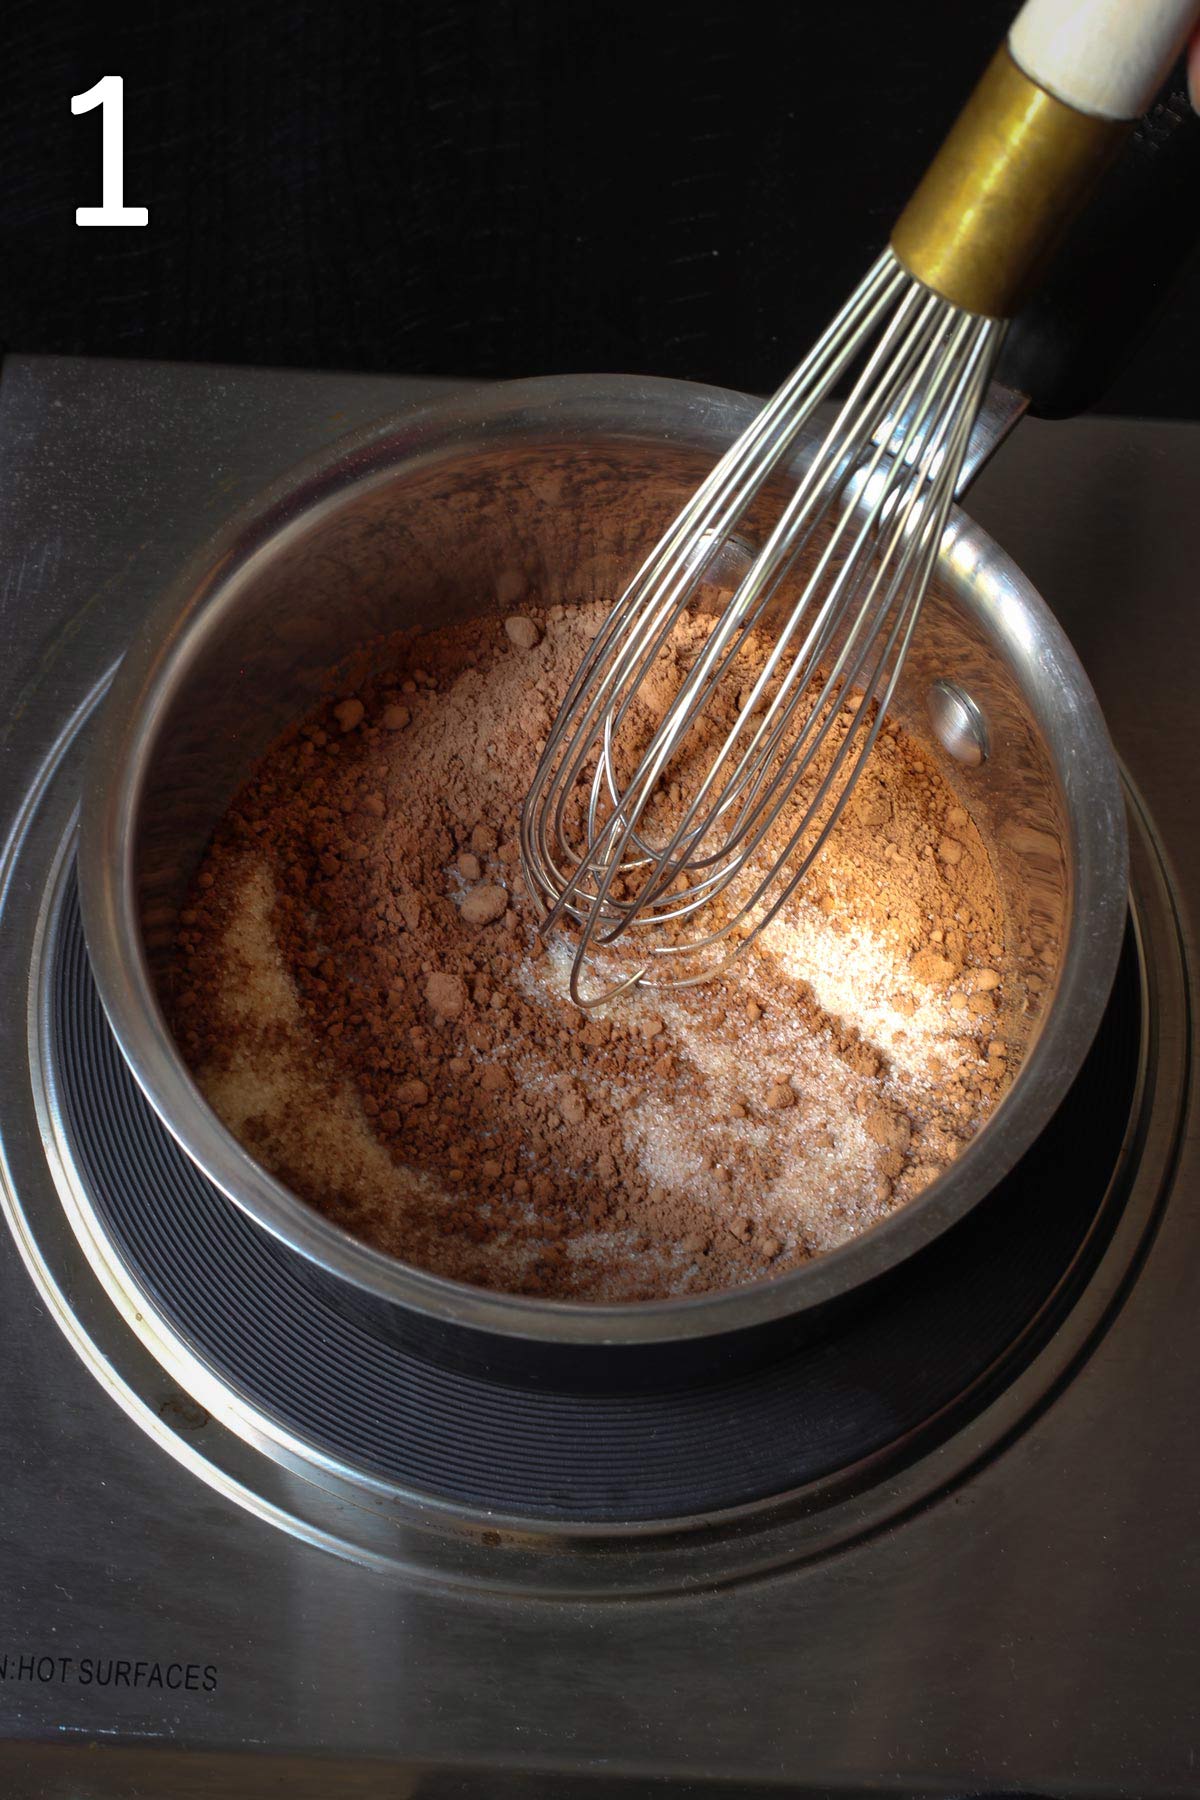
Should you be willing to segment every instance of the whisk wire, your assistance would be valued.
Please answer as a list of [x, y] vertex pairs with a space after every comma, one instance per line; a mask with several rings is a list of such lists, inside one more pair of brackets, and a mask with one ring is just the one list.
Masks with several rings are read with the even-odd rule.
[[[595, 689], [571, 731], [579, 750], [561, 772], [559, 806], [553, 823], [556, 835], [562, 828], [564, 806], [588, 754], [590, 730], [614, 693], [622, 691], [639, 656], [639, 638], [630, 638], [611, 668], [605, 669], [605, 658], [633, 615], [648, 602], [652, 614], [641, 627], [640, 673], [644, 673], [671, 632], [681, 601], [679, 585], [694, 574], [692, 548], [697, 541], [715, 543], [733, 526], [758, 488], [791, 451], [816, 400], [824, 397], [854, 353], [843, 337], [871, 329], [907, 278], [889, 252], [881, 256], [843, 312], [739, 440], [718, 461], [638, 571], [591, 646], [563, 700], [558, 719], [530, 792], [539, 791], [543, 774], [586, 692]], [[645, 637], [653, 637], [653, 650], [645, 650]], [[782, 418], [790, 421], [782, 431], [775, 430]]]
[[[906, 649], [925, 575], [922, 558], [931, 566], [930, 547], [935, 555], [942, 528], [933, 516], [925, 520], [919, 537], [908, 529], [919, 494], [912, 480], [904, 513], [897, 512], [892, 542], [908, 534], [910, 542], [881, 599], [874, 600], [877, 618], [886, 618], [915, 561], [919, 565], [907, 608], [898, 609], [891, 630], [884, 641], [849, 728], [827, 774], [810, 803], [806, 817], [780, 854], [780, 863], [794, 853], [835, 782], [853, 745], [859, 744], [855, 767], [866, 758], [883, 723], [884, 702], [877, 707], [863, 739], [858, 736], [870, 713], [880, 670], [886, 667], [901, 635]], [[770, 831], [820, 747], [817, 737], [806, 737], [807, 723], [767, 787], [764, 803], [753, 815], [757, 822], [747, 850], [751, 856]], [[886, 551], [870, 591], [839, 657], [811, 711], [810, 718], [820, 716], [836, 685], [842, 693], [855, 687], [874, 641], [866, 608], [878, 592], [886, 562]], [[782, 903], [802, 878], [831, 831], [853, 788], [853, 775], [842, 788], [835, 807], [819, 835], [770, 910], [755, 926], [754, 936], [774, 917]], [[701, 950], [729, 935], [762, 898], [777, 876], [773, 868], [749, 895], [736, 915], [704, 938], [693, 940], [691, 950]], [[939, 453], [942, 431], [931, 445], [931, 458]], [[850, 649], [860, 635], [864, 639], [851, 661]], [[787, 722], [781, 722], [774, 735], [776, 743]], [[740, 830], [736, 826], [730, 842], [738, 840]]]
[[[579, 927], [570, 979], [572, 998], [583, 1007], [613, 999], [636, 982], [685, 987], [714, 973], [710, 952], [723, 945], [719, 967], [753, 941], [803, 880], [845, 809], [893, 697], [937, 556], [969, 436], [1003, 336], [1002, 322], [958, 310], [915, 281], [886, 251], [828, 330], [740, 439], [718, 461], [635, 575], [582, 661], [546, 743], [521, 820], [521, 850], [527, 881], [547, 906], [546, 933], [569, 918]], [[804, 456], [792, 489], [749, 567], [722, 603], [664, 709], [651, 708], [647, 742], [636, 744], [649, 686], [661, 663], [670, 664], [717, 551], [746, 523], [799, 454]], [[724, 710], [717, 744], [687, 798], [675, 787], [666, 825], [650, 824], [677, 760], [685, 767], [756, 640], [770, 634], [767, 658]], [[585, 995], [582, 978], [595, 954], [633, 933], [650, 935], [645, 955]], [[815, 450], [803, 444], [815, 410], [852, 366], [849, 390]], [[793, 598], [782, 597], [798, 566], [807, 569]], [[719, 900], [700, 932], [683, 927]]]
[[[690, 680], [660, 725], [658, 751], [635, 773], [621, 811], [639, 816], [641, 792], [650, 792], [675, 746], [706, 702], [705, 684], [735, 629], [740, 634], [712, 681], [717, 682], [764, 611], [787, 565], [781, 566], [777, 548], [791, 536], [792, 519], [802, 517], [822, 473], [819, 463], [812, 464], [782, 518], [713, 633]], [[622, 660], [613, 671], [611, 686], [619, 692], [628, 680], [624, 698], [604, 714], [604, 751], [598, 768], [607, 775], [613, 803], [620, 801], [612, 768], [612, 744], [645, 677], [677, 623], [679, 590], [669, 590], [660, 601], [658, 615], [663, 621], [655, 633], [654, 621], [644, 631], [650, 640], [635, 671], [628, 672]], [[829, 436], [829, 455], [838, 462], [842, 457], [842, 439], [849, 448], [859, 393], [872, 379], [876, 365], [906, 322], [906, 313], [916, 307], [922, 290], [914, 290], [876, 348]], [[588, 819], [592, 840], [589, 861], [594, 870], [606, 860], [621, 819], [615, 816], [599, 839], [594, 836], [596, 784]], [[731, 521], [744, 510], [745, 494], [735, 485], [728, 509]], [[633, 833], [616, 848], [619, 861], [637, 835]], [[560, 797], [560, 810], [569, 796], [572, 770]], [[681, 702], [690, 705], [686, 716], [678, 716]], [[876, 452], [876, 462], [885, 453], [882, 444]], [[793, 544], [791, 561], [802, 545]], [[562, 829], [561, 809], [555, 828]], [[924, 295], [927, 306], [935, 297]]]

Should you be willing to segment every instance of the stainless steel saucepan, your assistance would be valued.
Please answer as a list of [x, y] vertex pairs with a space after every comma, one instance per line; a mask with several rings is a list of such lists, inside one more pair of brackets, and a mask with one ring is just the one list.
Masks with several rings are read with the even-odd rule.
[[1010, 1094], [949, 1170], [914, 1200], [860, 1237], [798, 1269], [720, 1294], [632, 1305], [596, 1305], [503, 1296], [430, 1275], [370, 1249], [334, 1226], [252, 1160], [205, 1104], [174, 1043], [155, 992], [188, 882], [227, 803], [276, 734], [326, 692], [330, 669], [379, 633], [439, 625], [489, 609], [614, 598], [644, 550], [755, 410], [744, 396], [662, 380], [570, 377], [507, 384], [452, 398], [335, 444], [273, 487], [172, 584], [127, 652], [105, 706], [83, 808], [78, 870], [88, 945], [105, 1010], [130, 1068], [172, 1135], [220, 1190], [302, 1259], [310, 1282], [375, 1333], [529, 1380], [620, 1382], [633, 1367], [666, 1380], [785, 1343], [914, 1258], [975, 1208], [1040, 1135], [1080, 1067], [1108, 998], [1127, 915], [1127, 847], [1123, 802], [1113, 753], [1092, 689], [1049, 609], [1000, 548], [964, 515], [955, 513], [894, 711], [945, 765], [987, 837], [1008, 910], [1012, 952], [1030, 932], [1042, 947], [1044, 984], [1025, 1020], [1029, 1048]]

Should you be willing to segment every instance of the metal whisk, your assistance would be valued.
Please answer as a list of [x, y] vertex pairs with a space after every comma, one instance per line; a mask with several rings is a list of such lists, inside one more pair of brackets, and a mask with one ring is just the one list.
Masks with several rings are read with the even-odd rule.
[[[581, 925], [571, 992], [581, 1005], [580, 975], [594, 945], [706, 915], [718, 893], [730, 892], [732, 904], [689, 936], [656, 934], [650, 958], [700, 957], [733, 939], [740, 950], [767, 925], [806, 873], [840, 814], [882, 722], [933, 565], [969, 435], [1005, 326], [996, 320], [963, 313], [919, 284], [888, 250], [812, 351], [749, 429], [726, 453], [644, 564], [590, 648], [553, 728], [526, 802], [521, 835], [528, 877], [551, 904], [549, 927], [568, 913]], [[866, 344], [874, 345], [836, 419], [664, 713], [627, 783], [618, 782], [613, 757], [630, 713], [680, 620], [691, 611], [717, 548], [735, 535], [765, 482], [790, 458], [816, 407]], [[771, 653], [720, 739], [698, 791], [655, 844], [641, 827], [646, 809], [698, 719], [710, 711], [719, 689], [738, 678], [739, 654], [762, 624], [788, 574], [814, 546], [814, 566], [772, 630]], [[842, 698], [855, 693], [853, 722], [781, 849], [760, 869], [761, 848], [819, 753]], [[582, 780], [588, 788], [582, 831], [570, 827], [568, 804]], [[594, 1003], [647, 976], [640, 968], [587, 999]], [[711, 966], [668, 977], [670, 985], [703, 979]], [[812, 680], [830, 654], [833, 660], [814, 694]], [[620, 889], [632, 875], [637, 887], [625, 898]]]
[[[526, 881], [547, 907], [546, 933], [569, 919], [578, 927], [569, 988], [580, 1007], [610, 1001], [636, 983], [675, 987], [706, 979], [764, 930], [804, 878], [839, 820], [881, 728], [921, 611], [969, 441], [1010, 317], [1047, 252], [1161, 81], [1198, 10], [1195, 0], [1029, 0], [893, 233], [891, 244], [798, 368], [715, 467], [644, 562], [592, 644], [566, 695], [527, 795], [520, 838]], [[845, 376], [851, 386], [745, 572], [718, 606], [669, 700], [645, 727], [650, 684], [704, 597], [710, 602], [723, 557], [799, 449], [816, 411]], [[638, 954], [605, 969], [594, 991], [583, 992], [584, 973], [611, 946], [634, 936]], [[746, 658], [752, 636], [770, 649], [747, 683]], [[674, 776], [699, 757], [699, 774], [684, 790]]]

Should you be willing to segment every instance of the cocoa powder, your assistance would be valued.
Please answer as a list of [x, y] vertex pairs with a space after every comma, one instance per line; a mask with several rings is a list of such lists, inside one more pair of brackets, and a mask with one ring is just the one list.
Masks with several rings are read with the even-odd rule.
[[478, 620], [379, 648], [380, 674], [294, 727], [262, 760], [217, 831], [186, 904], [164, 999], [183, 1052], [215, 1111], [263, 1164], [334, 1221], [381, 1250], [460, 1281], [531, 1294], [622, 1302], [727, 1287], [788, 1268], [869, 1227], [940, 1174], [991, 1111], [1012, 1079], [1023, 984], [1007, 971], [1000, 899], [983, 841], [959, 799], [919, 746], [889, 722], [827, 851], [777, 922], [720, 981], [672, 993], [642, 989], [598, 1015], [581, 1015], [566, 996], [570, 943], [542, 944], [518, 864], [519, 809], [556, 708], [603, 611], [593, 606]]

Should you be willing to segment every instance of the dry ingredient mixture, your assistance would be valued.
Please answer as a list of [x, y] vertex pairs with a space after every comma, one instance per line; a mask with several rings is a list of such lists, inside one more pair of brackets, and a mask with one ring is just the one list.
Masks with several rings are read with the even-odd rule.
[[445, 1276], [518, 1293], [622, 1302], [714, 1290], [765, 1277], [834, 1247], [899, 1207], [943, 1171], [998, 1102], [1015, 1072], [1014, 1022], [1024, 999], [1007, 978], [1001, 900], [981, 837], [944, 777], [917, 744], [888, 722], [830, 846], [781, 916], [722, 980], [671, 994], [641, 989], [598, 1014], [582, 1015], [567, 999], [570, 941], [541, 942], [518, 862], [520, 805], [561, 697], [604, 611], [588, 605], [483, 619], [387, 645], [386, 670], [296, 726], [263, 759], [217, 831], [187, 902], [164, 998], [183, 1052], [213, 1109], [261, 1163], [331, 1219], [379, 1249]]

